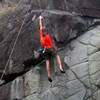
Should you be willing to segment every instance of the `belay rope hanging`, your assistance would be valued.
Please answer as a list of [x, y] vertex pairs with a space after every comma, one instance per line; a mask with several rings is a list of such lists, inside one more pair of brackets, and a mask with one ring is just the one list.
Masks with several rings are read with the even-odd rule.
[[18, 33], [15, 41], [10, 54], [6, 64], [4, 68], [4, 70], [1, 76], [0, 80], [2, 80], [2, 79], [4, 75], [8, 64], [12, 55], [14, 50], [19, 36], [21, 32], [21, 30], [24, 24], [25, 20], [25, 17], [24, 19], [20, 29]]
[[[7, 62], [5, 66], [2, 74], [0, 78], [0, 84], [1, 82], [3, 77], [6, 71], [8, 65], [11, 57], [15, 48], [17, 41], [21, 32], [23, 26], [26, 19], [26, 16], [23, 20], [23, 21], [19, 30], [16, 38], [13, 46], [10, 54], [8, 58]], [[28, 10], [27, 9], [27, 11], [28, 11]]]
[[[17, 42], [22, 29], [25, 21], [26, 20], [26, 16], [23, 20], [23, 21], [19, 30], [16, 38], [13, 46], [10, 54], [7, 61], [2, 74], [0, 78], [0, 85], [2, 81], [2, 79], [5, 73], [10, 60], [15, 48]], [[38, 0], [38, 3], [41, 11], [41, 7], [40, 0]], [[28, 12], [28, 8], [27, 10], [26, 14]], [[19, 5], [15, 6], [18, 7], [18, 6]]]

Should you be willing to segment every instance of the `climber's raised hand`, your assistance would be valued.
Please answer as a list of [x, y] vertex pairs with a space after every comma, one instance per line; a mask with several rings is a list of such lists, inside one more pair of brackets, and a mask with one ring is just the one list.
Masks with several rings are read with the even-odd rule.
[[43, 15], [42, 17], [40, 14], [39, 19], [43, 19]]
[[39, 16], [40, 22], [39, 21], [40, 27], [41, 30], [42, 28], [42, 21], [43, 17], [41, 16]]

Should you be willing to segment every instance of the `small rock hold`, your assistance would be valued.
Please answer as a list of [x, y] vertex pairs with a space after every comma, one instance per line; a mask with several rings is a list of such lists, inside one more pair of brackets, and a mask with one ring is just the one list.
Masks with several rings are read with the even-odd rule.
[[0, 85], [2, 85], [5, 81], [4, 80], [0, 80]]
[[7, 27], [7, 28], [11, 30], [13, 27], [13, 26], [10, 22]]

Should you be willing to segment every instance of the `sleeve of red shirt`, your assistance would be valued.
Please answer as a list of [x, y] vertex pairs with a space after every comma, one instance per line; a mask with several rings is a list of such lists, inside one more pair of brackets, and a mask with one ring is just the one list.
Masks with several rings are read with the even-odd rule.
[[42, 29], [40, 29], [40, 41], [41, 45], [43, 45], [42, 41], [43, 33]]
[[43, 32], [41, 28], [40, 31], [40, 39], [43, 35]]

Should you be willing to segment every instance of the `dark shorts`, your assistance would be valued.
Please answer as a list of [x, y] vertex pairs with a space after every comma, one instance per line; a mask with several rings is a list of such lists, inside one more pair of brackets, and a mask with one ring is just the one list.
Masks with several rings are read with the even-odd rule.
[[55, 57], [57, 54], [56, 50], [53, 49], [53, 48], [50, 48], [46, 49], [46, 50], [44, 54], [45, 59], [48, 60], [52, 57]]

